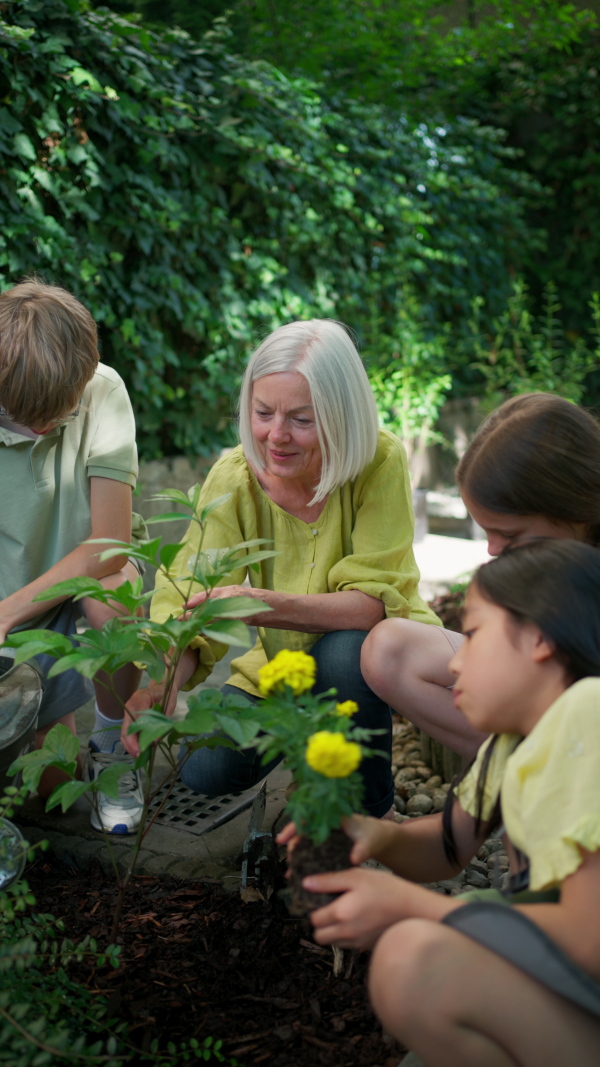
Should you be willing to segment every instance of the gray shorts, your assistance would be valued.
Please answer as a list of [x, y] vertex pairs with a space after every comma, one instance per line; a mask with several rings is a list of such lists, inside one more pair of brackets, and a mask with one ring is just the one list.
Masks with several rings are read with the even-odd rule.
[[441, 921], [488, 948], [554, 992], [596, 1016], [600, 1016], [600, 985], [567, 956], [537, 925], [512, 907], [498, 903], [476, 902], [456, 909]]
[[[48, 727], [67, 714], [79, 708], [94, 696], [94, 688], [92, 682], [72, 669], [52, 678], [47, 677], [48, 671], [57, 660], [54, 656], [41, 654], [34, 658], [44, 678], [44, 689], [38, 719], [38, 729]], [[51, 622], [46, 625], [45, 629], [69, 636], [76, 634], [76, 624], [81, 615], [81, 605], [68, 600], [62, 604]]]

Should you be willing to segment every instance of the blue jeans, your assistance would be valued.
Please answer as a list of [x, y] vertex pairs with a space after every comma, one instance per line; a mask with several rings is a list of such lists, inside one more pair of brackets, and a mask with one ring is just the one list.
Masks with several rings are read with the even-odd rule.
[[[394, 786], [391, 770], [392, 721], [390, 708], [374, 694], [363, 679], [360, 669], [360, 651], [367, 634], [363, 631], [345, 630], [331, 632], [320, 638], [310, 651], [318, 664], [314, 691], [318, 693], [335, 687], [340, 702], [351, 699], [359, 704], [359, 712], [353, 717], [356, 724], [364, 728], [384, 730], [372, 739], [372, 747], [387, 753], [387, 757], [375, 756], [364, 759], [360, 769], [364, 784], [364, 807], [371, 816], [382, 817], [393, 804]], [[181, 780], [192, 790], [210, 797], [247, 789], [261, 779], [279, 763], [279, 758], [264, 766], [254, 748], [241, 751], [223, 748], [210, 749], [202, 748], [192, 753], [181, 768]], [[238, 688], [227, 684], [220, 691], [245, 697], [251, 702], [258, 702], [260, 698], [253, 696]], [[185, 745], [181, 750], [180, 757], [185, 753]]]

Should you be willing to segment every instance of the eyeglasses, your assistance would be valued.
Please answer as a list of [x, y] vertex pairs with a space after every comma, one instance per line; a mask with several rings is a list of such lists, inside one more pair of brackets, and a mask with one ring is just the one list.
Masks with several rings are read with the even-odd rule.
[[[66, 422], [70, 422], [76, 419], [80, 413], [80, 405], [77, 408], [59, 420], [57, 420], [50, 425], [56, 426]], [[3, 416], [13, 421], [8, 412], [1, 404], [0, 406], [0, 416]]]

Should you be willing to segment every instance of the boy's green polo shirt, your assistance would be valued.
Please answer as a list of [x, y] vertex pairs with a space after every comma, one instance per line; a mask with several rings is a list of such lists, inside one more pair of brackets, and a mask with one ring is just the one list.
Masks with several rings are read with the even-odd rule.
[[[0, 427], [0, 599], [7, 597], [43, 574], [89, 537], [91, 532], [90, 477], [103, 477], [135, 486], [138, 472], [134, 417], [124, 383], [115, 370], [101, 363], [84, 392], [78, 416], [34, 440]], [[55, 606], [17, 628], [44, 628], [59, 609]]]

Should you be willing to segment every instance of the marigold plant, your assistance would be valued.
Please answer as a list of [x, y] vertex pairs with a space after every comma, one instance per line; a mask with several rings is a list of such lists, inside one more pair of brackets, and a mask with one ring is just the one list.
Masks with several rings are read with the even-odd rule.
[[366, 746], [375, 732], [357, 726], [352, 717], [360, 710], [356, 701], [335, 702], [335, 689], [316, 695], [312, 691], [316, 674], [315, 659], [301, 651], [282, 650], [259, 672], [259, 688], [266, 699], [252, 709], [263, 733], [257, 743], [265, 762], [283, 755], [292, 774], [295, 787], [288, 800], [287, 812], [302, 834], [320, 845], [339, 824], [343, 817], [362, 810], [363, 784], [358, 769], [363, 759], [377, 753]]
[[328, 778], [347, 778], [359, 765], [362, 759], [362, 751], [360, 746], [354, 742], [348, 741], [341, 734], [328, 731], [319, 731], [310, 737], [308, 743], [306, 751], [306, 762], [314, 770]]
[[344, 702], [336, 704], [336, 711], [337, 715], [352, 716], [360, 709], [356, 701], [348, 700]]
[[292, 651], [285, 649], [278, 653], [273, 660], [266, 664], [259, 672], [259, 688], [264, 697], [276, 692], [283, 692], [288, 686], [296, 696], [310, 689], [314, 684], [316, 673], [316, 663], [314, 658], [301, 651]]

